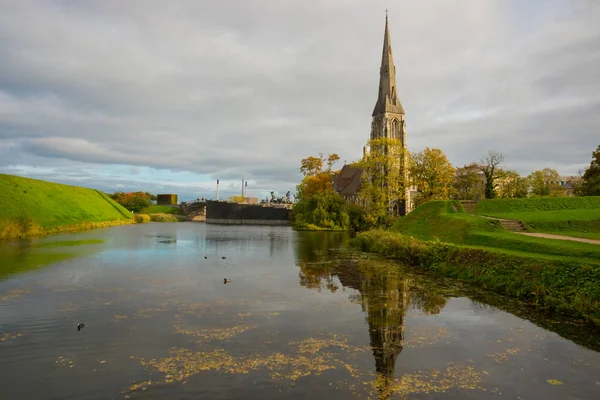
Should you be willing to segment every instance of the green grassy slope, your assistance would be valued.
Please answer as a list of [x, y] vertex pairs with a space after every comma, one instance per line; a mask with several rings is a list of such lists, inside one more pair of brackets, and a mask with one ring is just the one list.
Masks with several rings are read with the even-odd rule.
[[579, 210], [591, 210], [600, 208], [600, 196], [587, 196], [583, 197], [545, 197], [521, 199], [490, 199], [482, 200], [477, 206], [477, 214], [494, 216], [497, 214], [542, 211]]
[[549, 197], [535, 198], [513, 199], [486, 199], [478, 203], [477, 213], [481, 215], [495, 216], [507, 213], [518, 213], [539, 212], [569, 210], [596, 210], [600, 208], [600, 196], [591, 196], [587, 197]]
[[592, 197], [572, 197], [512, 199], [496, 199], [484, 200], [479, 203], [477, 209], [477, 214], [507, 219], [521, 220], [527, 227], [531, 231], [583, 237], [595, 239], [600, 239], [600, 196]]
[[478, 216], [467, 215], [457, 202], [451, 201], [431, 201], [420, 206], [407, 216], [398, 220], [390, 229], [397, 232], [423, 240], [439, 240], [444, 242], [453, 243], [461, 246], [490, 249], [504, 253], [541, 258], [566, 260], [575, 259], [600, 265], [600, 246], [592, 244], [541, 238], [531, 237], [505, 231], [497, 221]]
[[464, 212], [458, 201], [430, 201], [418, 207], [406, 216], [397, 220], [390, 229], [409, 236], [424, 240], [432, 240], [436, 238], [442, 241], [456, 243], [461, 243], [472, 231], [504, 231], [499, 222], [492, 220], [470, 215]]
[[62, 225], [78, 224], [84, 222], [98, 222], [131, 219], [131, 213], [115, 202], [105, 194], [96, 190], [8, 175], [0, 174], [0, 225], [8, 221], [13, 220], [23, 213], [32, 219], [36, 223], [45, 228]]

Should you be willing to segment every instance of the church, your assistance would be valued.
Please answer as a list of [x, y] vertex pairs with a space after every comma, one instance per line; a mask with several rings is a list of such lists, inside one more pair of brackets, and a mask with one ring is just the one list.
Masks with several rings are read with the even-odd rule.
[[[396, 83], [396, 70], [394, 65], [387, 13], [386, 17], [378, 93], [377, 100], [372, 113], [370, 140], [382, 138], [399, 139], [403, 149], [407, 149], [406, 138], [405, 112], [398, 96], [398, 91]], [[334, 189], [348, 201], [356, 201], [363, 177], [363, 170], [346, 164], [334, 179]], [[402, 201], [395, 213], [405, 215], [412, 210], [411, 195], [415, 194], [415, 188], [406, 188], [406, 200]], [[367, 156], [368, 147], [364, 146], [363, 151], [363, 157]], [[402, 170], [407, 173], [405, 166], [401, 166]]]

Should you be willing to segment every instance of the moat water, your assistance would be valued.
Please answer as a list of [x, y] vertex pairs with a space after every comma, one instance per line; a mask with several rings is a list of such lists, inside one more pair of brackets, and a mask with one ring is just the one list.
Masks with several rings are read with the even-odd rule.
[[[600, 399], [600, 336], [573, 320], [542, 317], [525, 305], [505, 297], [486, 294], [452, 280], [436, 278], [370, 255], [340, 249], [348, 235], [338, 233], [296, 232], [284, 227], [219, 226], [200, 223], [149, 223], [25, 241], [0, 242], [0, 399], [335, 399], [452, 398], [494, 399], [500, 396], [515, 399]], [[79, 332], [76, 324], [86, 324]]]

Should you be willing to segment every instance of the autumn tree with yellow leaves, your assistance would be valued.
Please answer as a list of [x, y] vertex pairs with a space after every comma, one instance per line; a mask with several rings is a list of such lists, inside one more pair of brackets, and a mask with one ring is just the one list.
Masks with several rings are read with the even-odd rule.
[[445, 200], [450, 199], [454, 191], [455, 173], [456, 171], [444, 153], [439, 149], [426, 147], [423, 151], [416, 153], [412, 153], [409, 170], [411, 183], [418, 187], [418, 194], [414, 200], [414, 205], [417, 206], [431, 200]]
[[362, 159], [353, 165], [364, 170], [363, 179], [359, 196], [360, 201], [369, 214], [381, 220], [390, 215], [398, 215], [406, 200], [407, 178], [407, 166], [409, 162], [409, 154], [404, 147], [400, 139], [382, 138], [369, 140], [368, 145], [370, 150]]
[[317, 157], [307, 157], [301, 161], [300, 171], [304, 176], [303, 180], [297, 187], [296, 202], [293, 207], [293, 224], [296, 229], [321, 230], [350, 230], [350, 218], [346, 202], [339, 194], [334, 191], [332, 182], [334, 174], [333, 165], [341, 158], [334, 153], [325, 158], [322, 153]]

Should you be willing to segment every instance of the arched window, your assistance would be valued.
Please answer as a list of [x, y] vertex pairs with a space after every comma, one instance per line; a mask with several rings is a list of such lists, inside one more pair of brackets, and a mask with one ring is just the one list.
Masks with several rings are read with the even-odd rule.
[[401, 133], [400, 124], [398, 120], [396, 119], [394, 119], [392, 123], [392, 135], [391, 137], [395, 139], [400, 139], [401, 137]]

